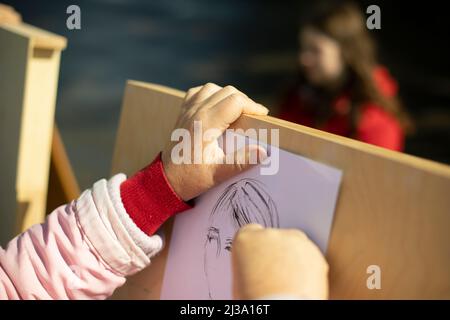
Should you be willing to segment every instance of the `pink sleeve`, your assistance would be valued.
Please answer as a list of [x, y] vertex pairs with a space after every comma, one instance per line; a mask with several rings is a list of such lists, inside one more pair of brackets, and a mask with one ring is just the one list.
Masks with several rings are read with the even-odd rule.
[[[159, 234], [150, 235], [142, 230], [137, 221], [145, 218], [138, 216], [149, 213], [134, 211], [130, 217], [123, 204], [120, 190], [123, 182], [127, 181], [126, 186], [133, 188], [142, 196], [147, 191], [146, 198], [151, 198], [151, 188], [142, 190], [135, 186], [136, 176], [126, 180], [125, 175], [119, 174], [107, 181], [103, 179], [94, 184], [92, 188], [83, 192], [79, 199], [58, 208], [51, 213], [43, 224], [36, 225], [10, 241], [4, 249], [0, 248], [0, 299], [103, 299], [111, 295], [116, 288], [124, 284], [126, 277], [144, 268], [150, 263], [150, 259], [162, 249], [163, 242]], [[160, 184], [166, 180], [157, 175], [164, 175], [158, 159], [147, 170], [153, 171], [153, 178], [160, 179], [159, 188], [166, 192], [159, 191], [161, 205], [158, 210], [171, 209], [156, 213], [160, 219], [150, 229], [155, 230], [170, 216], [176, 213], [173, 208], [178, 212], [189, 208], [174, 193], [168, 184]], [[134, 196], [127, 194], [128, 201]], [[167, 202], [173, 205], [163, 205]]]

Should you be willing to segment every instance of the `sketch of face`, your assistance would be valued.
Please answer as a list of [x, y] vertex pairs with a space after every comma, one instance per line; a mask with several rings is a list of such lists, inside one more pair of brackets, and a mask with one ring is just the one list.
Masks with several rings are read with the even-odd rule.
[[209, 226], [206, 232], [204, 259], [204, 266], [206, 279], [209, 291], [209, 296], [212, 300], [215, 296], [226, 296], [226, 289], [221, 284], [220, 278], [228, 272], [230, 265], [232, 242], [235, 234], [240, 227], [250, 223], [258, 223], [266, 227], [279, 227], [279, 222], [278, 213], [274, 202], [264, 188], [263, 184], [257, 180], [245, 178], [238, 181], [227, 187], [224, 192], [219, 198], [211, 213]]

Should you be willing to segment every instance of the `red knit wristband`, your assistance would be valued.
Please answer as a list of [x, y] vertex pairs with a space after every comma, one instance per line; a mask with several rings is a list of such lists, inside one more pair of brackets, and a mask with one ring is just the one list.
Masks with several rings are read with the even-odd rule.
[[120, 188], [120, 192], [123, 204], [127, 212], [138, 227], [149, 236], [158, 230], [161, 225], [170, 217], [177, 213], [193, 208], [181, 199], [175, 192], [170, 185], [165, 175], [163, 165], [161, 159], [161, 154], [159, 154], [152, 163], [121, 184]]

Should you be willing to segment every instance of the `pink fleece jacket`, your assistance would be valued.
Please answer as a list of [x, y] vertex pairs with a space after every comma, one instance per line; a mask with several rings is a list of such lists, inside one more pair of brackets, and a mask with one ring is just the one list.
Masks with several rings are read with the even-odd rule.
[[103, 179], [95, 183], [92, 188], [84, 191], [80, 197], [68, 204], [55, 209], [42, 224], [35, 225], [9, 242], [4, 249], [0, 248], [0, 299], [104, 299], [111, 295], [116, 288], [124, 284], [126, 277], [148, 266], [152, 257], [160, 251], [163, 246], [163, 240], [160, 234], [153, 234], [168, 217], [191, 207], [180, 199], [172, 189], [165, 176], [159, 155], [154, 162], [131, 178], [127, 180], [124, 174], [118, 174], [107, 181]]

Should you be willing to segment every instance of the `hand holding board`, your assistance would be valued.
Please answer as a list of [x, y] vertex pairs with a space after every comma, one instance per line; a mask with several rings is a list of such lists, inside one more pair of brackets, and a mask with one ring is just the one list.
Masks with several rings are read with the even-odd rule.
[[[450, 298], [450, 234], [448, 230], [450, 223], [450, 168], [444, 165], [362, 143], [270, 117], [243, 116], [234, 124], [235, 128], [280, 129], [280, 148], [342, 170], [343, 177], [327, 252], [327, 259], [330, 265], [330, 297], [340, 299], [389, 299]], [[131, 175], [151, 161], [164, 146], [172, 130], [179, 112], [184, 93], [179, 91], [155, 85], [131, 81], [127, 83], [113, 161], [113, 173], [122, 172]], [[147, 299], [160, 299], [161, 288], [171, 235], [171, 222], [165, 224], [166, 236], [166, 247], [147, 269], [130, 278], [128, 282], [114, 294], [114, 298]], [[381, 271], [381, 289], [371, 289], [367, 286], [368, 272], [373, 265], [379, 266]]]
[[[249, 223], [257, 223], [267, 228], [285, 228], [302, 230], [318, 245], [322, 252], [326, 252], [341, 176], [339, 170], [279, 149], [272, 145], [265, 148], [270, 150], [271, 157], [266, 161], [268, 166], [273, 165], [276, 170], [263, 171], [264, 165], [256, 166], [218, 185], [196, 199], [194, 208], [176, 216], [162, 286], [161, 299], [218, 299], [223, 300], [232, 299], [231, 252], [233, 245], [233, 239], [238, 229]], [[247, 144], [255, 145], [259, 142], [231, 132], [228, 137], [237, 145], [229, 153]], [[278, 164], [269, 164], [273, 161]]]

